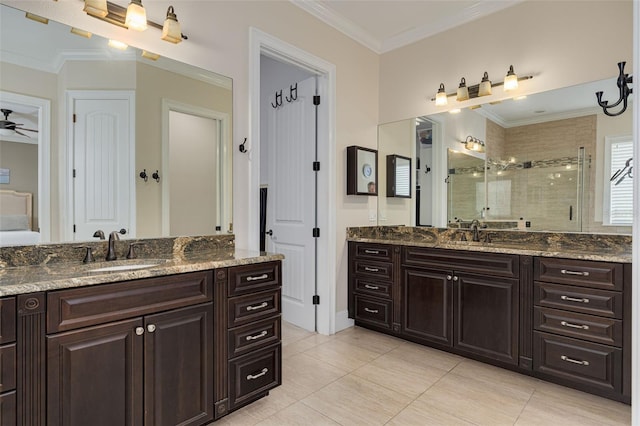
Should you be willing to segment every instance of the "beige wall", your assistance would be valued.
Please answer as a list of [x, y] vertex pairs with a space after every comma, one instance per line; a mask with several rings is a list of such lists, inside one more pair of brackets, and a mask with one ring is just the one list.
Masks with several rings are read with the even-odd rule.
[[38, 221], [38, 144], [33, 144], [16, 142], [12, 142], [0, 140], [0, 168], [10, 169], [10, 180], [9, 184], [0, 184], [0, 190], [14, 190], [20, 192], [28, 192], [33, 194], [33, 201], [32, 210], [33, 214], [32, 229], [37, 230], [39, 226]]

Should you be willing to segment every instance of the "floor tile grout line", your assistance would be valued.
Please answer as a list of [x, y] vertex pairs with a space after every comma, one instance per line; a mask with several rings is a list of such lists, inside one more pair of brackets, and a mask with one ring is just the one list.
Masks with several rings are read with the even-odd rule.
[[531, 394], [524, 405], [514, 422], [513, 425], [516, 425], [518, 421], [526, 409], [537, 390], [535, 387], [533, 391]]

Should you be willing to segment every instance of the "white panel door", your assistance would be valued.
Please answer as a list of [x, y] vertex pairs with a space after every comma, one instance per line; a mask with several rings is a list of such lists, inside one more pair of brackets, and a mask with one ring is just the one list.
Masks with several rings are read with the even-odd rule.
[[269, 177], [266, 228], [272, 230], [272, 235], [267, 240], [266, 250], [284, 254], [282, 273], [282, 311], [284, 320], [311, 331], [315, 330], [315, 308], [312, 297], [315, 293], [316, 265], [316, 251], [313, 233], [316, 221], [316, 196], [315, 173], [312, 169], [316, 154], [316, 107], [313, 103], [313, 97], [316, 92], [316, 78], [312, 77], [297, 84], [297, 100], [288, 102], [283, 95], [283, 105], [276, 109], [270, 107], [265, 113], [268, 114], [269, 156]]
[[105, 234], [123, 229], [129, 234], [132, 213], [131, 198], [131, 177], [132, 149], [130, 111], [133, 106], [128, 99], [74, 99], [75, 124], [73, 129], [74, 151], [74, 223], [75, 227], [74, 240], [90, 240], [96, 230], [101, 229]]

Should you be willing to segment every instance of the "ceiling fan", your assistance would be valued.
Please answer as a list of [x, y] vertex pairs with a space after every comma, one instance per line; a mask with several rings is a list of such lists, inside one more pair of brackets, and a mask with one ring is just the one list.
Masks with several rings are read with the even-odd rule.
[[0, 135], [6, 136], [10, 136], [14, 134], [18, 134], [22, 136], [31, 137], [27, 135], [21, 131], [34, 132], [38, 133], [38, 130], [29, 129], [21, 127], [24, 124], [19, 124], [9, 120], [8, 117], [13, 111], [9, 109], [4, 109], [0, 109], [5, 118], [6, 119], [0, 121]]

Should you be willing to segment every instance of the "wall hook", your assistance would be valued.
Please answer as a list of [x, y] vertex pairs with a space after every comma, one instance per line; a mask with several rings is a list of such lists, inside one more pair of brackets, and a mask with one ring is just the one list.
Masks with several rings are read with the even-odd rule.
[[245, 136], [243, 143], [242, 142], [239, 146], [239, 150], [242, 154], [243, 153], [247, 152], [247, 149], [245, 147], [246, 141], [247, 143], [247, 139]]
[[142, 178], [146, 183], [148, 180], [148, 176], [146, 172], [146, 169], [142, 169], [144, 170], [139, 174], [140, 178]]
[[282, 106], [283, 102], [282, 101], [282, 90], [278, 91], [280, 92], [276, 92], [275, 101], [275, 106], [272, 102], [271, 104], [273, 108], [277, 108], [281, 106]]
[[425, 165], [425, 174], [428, 174], [431, 170], [431, 168], [427, 165]]
[[160, 180], [159, 171], [157, 170], [152, 174], [152, 178], [158, 182], [159, 184]]
[[292, 84], [290, 87], [290, 97], [286, 97], [287, 102], [291, 102], [297, 100], [298, 95], [297, 94], [297, 82], [294, 87]]
[[[619, 75], [616, 83], [619, 90], [619, 98], [613, 105], [608, 105], [608, 101], [602, 101], [603, 92], [601, 91], [596, 92], [597, 101], [599, 106], [603, 108], [603, 113], [608, 116], [617, 116], [622, 114], [626, 110], [628, 102], [628, 98], [632, 91], [632, 89], [627, 85], [633, 83], [633, 77], [624, 73], [624, 69], [626, 62], [622, 61], [617, 64], [619, 69]], [[609, 109], [617, 107], [622, 101], [623, 105], [622, 109], [614, 113], [609, 113]]]

